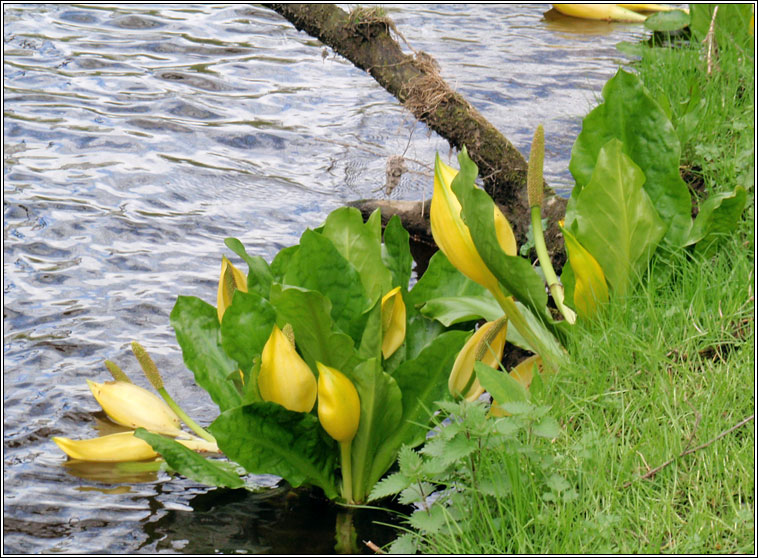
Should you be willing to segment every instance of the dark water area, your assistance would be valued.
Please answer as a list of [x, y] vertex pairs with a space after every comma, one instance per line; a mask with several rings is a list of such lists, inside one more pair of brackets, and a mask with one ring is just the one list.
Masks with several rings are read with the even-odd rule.
[[[333, 548], [333, 524], [338, 510], [309, 492], [292, 494], [272, 477], [255, 477], [260, 493], [216, 490], [162, 473], [116, 473], [112, 466], [71, 467], [51, 437], [91, 438], [104, 427], [103, 415], [84, 381], [110, 379], [102, 361], [114, 360], [142, 386], [147, 386], [128, 347], [136, 339], [152, 354], [173, 397], [201, 424], [211, 422], [218, 411], [185, 368], [168, 318], [177, 295], [197, 296], [214, 304], [222, 253], [241, 265], [222, 243], [227, 236], [239, 238], [250, 253], [270, 260], [282, 248], [296, 243], [305, 228], [318, 226], [329, 212], [351, 200], [382, 196], [387, 158], [404, 154], [409, 169], [391, 195], [392, 199], [427, 200], [432, 190], [431, 167], [436, 151], [447, 161], [454, 159], [447, 142], [418, 123], [372, 79], [269, 10], [244, 4], [3, 4], [3, 233], [3, 499], [5, 553], [320, 553]], [[544, 18], [548, 5], [413, 5], [388, 5], [387, 11], [414, 49], [426, 51], [439, 61], [442, 76], [524, 153], [528, 153], [533, 131], [541, 122], [546, 129], [546, 180], [565, 195], [573, 183], [566, 166], [584, 114], [597, 102], [602, 86], [627, 59], [613, 47], [619, 40], [636, 41], [648, 35], [642, 26]], [[359, 539], [391, 539], [387, 531], [374, 533], [370, 514], [359, 517]]]

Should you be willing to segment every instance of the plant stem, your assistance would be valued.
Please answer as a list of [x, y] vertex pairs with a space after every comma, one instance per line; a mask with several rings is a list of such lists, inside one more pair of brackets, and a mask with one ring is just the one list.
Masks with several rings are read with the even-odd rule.
[[352, 460], [351, 451], [352, 441], [347, 442], [340, 442], [341, 459], [342, 479], [343, 482], [342, 495], [348, 504], [353, 504], [352, 483]]
[[563, 288], [557, 277], [551, 262], [544, 239], [544, 232], [542, 227], [541, 214], [541, 207], [537, 205], [531, 207], [531, 221], [535, 245], [535, 249], [544, 275], [549, 287], [551, 293], [558, 309], [568, 322], [572, 325], [576, 320], [576, 314], [569, 308], [563, 304], [564, 297]]
[[168, 405], [187, 426], [200, 437], [209, 442], [216, 443], [216, 439], [188, 416], [166, 391], [165, 387], [162, 387], [156, 390], [161, 395]]

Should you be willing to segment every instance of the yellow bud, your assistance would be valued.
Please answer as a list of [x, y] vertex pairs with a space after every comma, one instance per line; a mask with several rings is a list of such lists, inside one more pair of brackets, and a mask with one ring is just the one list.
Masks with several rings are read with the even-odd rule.
[[53, 437], [53, 441], [71, 458], [86, 461], [111, 462], [139, 461], [154, 458], [158, 455], [147, 442], [134, 436], [134, 432], [129, 431], [85, 440], [73, 440], [62, 437]]
[[605, 276], [601, 267], [597, 261], [587, 249], [583, 247], [573, 235], [567, 229], [562, 229], [564, 236], [568, 259], [575, 277], [574, 298], [574, 305], [579, 315], [586, 318], [592, 317], [597, 311], [598, 303], [606, 303], [609, 298], [609, 294]]
[[[506, 339], [507, 323], [502, 318], [500, 320], [489, 322], [481, 326], [467, 342], [458, 354], [450, 375], [448, 385], [450, 393], [455, 397], [462, 397], [470, 401], [476, 400], [485, 391], [478, 379], [473, 377], [475, 360], [479, 360], [493, 368], [497, 368], [501, 359]], [[468, 391], [465, 387], [470, 384]]]
[[400, 291], [400, 287], [396, 287], [383, 296], [381, 303], [382, 325], [382, 354], [385, 359], [389, 358], [404, 342], [406, 331], [406, 308]]
[[170, 409], [166, 403], [156, 395], [145, 389], [132, 383], [120, 381], [106, 382], [101, 384], [86, 380], [94, 396], [109, 417], [118, 424], [132, 428], [142, 427], [152, 432], [160, 433], [175, 437], [181, 434], [180, 420], [174, 411]]
[[224, 256], [222, 258], [222, 265], [217, 296], [217, 309], [220, 324], [226, 309], [231, 305], [233, 295], [235, 290], [240, 290], [247, 293], [247, 280], [245, 275], [238, 269]]
[[310, 412], [315, 403], [317, 395], [317, 384], [315, 376], [307, 364], [298, 354], [294, 346], [275, 324], [272, 332], [263, 349], [261, 360], [261, 367], [258, 379], [258, 387], [262, 398], [266, 401], [275, 402], [292, 411], [301, 412]]
[[337, 370], [317, 362], [319, 374], [318, 385], [318, 415], [321, 425], [330, 436], [337, 441], [343, 443], [350, 442], [355, 437], [360, 421], [360, 398], [354, 385], [346, 376]]
[[[431, 229], [435, 242], [453, 265], [467, 277], [493, 292], [499, 290], [498, 281], [484, 263], [475, 246], [469, 230], [460, 215], [461, 205], [451, 188], [451, 184], [458, 172], [441, 161], [438, 155], [435, 164], [434, 190], [430, 212]], [[503, 251], [510, 255], [516, 255], [516, 241], [509, 222], [495, 204], [494, 209], [495, 229], [498, 241]]]

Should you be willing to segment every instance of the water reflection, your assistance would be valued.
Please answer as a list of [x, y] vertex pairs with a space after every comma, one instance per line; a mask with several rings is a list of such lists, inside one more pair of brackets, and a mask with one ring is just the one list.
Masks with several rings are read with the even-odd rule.
[[[217, 4], [179, 5], [80, 5], [4, 4], [4, 551], [13, 553], [182, 552], [228, 550], [275, 551], [310, 532], [300, 551], [328, 549], [334, 524], [321, 501], [300, 497], [301, 515], [288, 515], [285, 497], [221, 493], [160, 472], [114, 485], [111, 473], [68, 466], [50, 437], [91, 438], [102, 428], [97, 404], [90, 396], [84, 379], [108, 379], [103, 360], [114, 360], [138, 383], [142, 377], [129, 347], [138, 339], [154, 357], [169, 390], [202, 424], [213, 420], [217, 409], [185, 369], [168, 318], [177, 294], [198, 296], [214, 304], [217, 273], [225, 236], [239, 237], [250, 254], [270, 259], [346, 201], [375, 196], [384, 185], [387, 158], [404, 152], [408, 169], [392, 192], [392, 198], [418, 200], [431, 195], [430, 163], [437, 151], [448, 157], [448, 143], [418, 123], [366, 74], [332, 53], [275, 14], [261, 7]], [[622, 58], [613, 44], [645, 35], [641, 27], [603, 24], [608, 34], [574, 33], [542, 18], [543, 5], [388, 5], [388, 11], [411, 44], [437, 57], [445, 78], [526, 154], [536, 124], [546, 125], [546, 179], [564, 193], [572, 186], [566, 163], [581, 120]], [[202, 528], [206, 521], [233, 538], [228, 544]], [[236, 520], [222, 525], [204, 506]]]

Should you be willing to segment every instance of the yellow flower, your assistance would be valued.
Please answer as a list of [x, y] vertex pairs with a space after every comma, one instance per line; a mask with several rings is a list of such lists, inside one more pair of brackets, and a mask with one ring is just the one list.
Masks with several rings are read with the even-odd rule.
[[134, 436], [134, 432], [130, 431], [84, 440], [73, 440], [62, 437], [54, 437], [53, 441], [71, 458], [86, 461], [114, 462], [131, 461], [137, 461], [155, 458], [158, 455], [147, 442]]
[[488, 322], [480, 327], [466, 343], [457, 356], [450, 375], [448, 385], [450, 393], [455, 397], [462, 397], [470, 401], [476, 400], [485, 391], [479, 381], [474, 375], [474, 364], [478, 357], [485, 364], [493, 368], [497, 368], [501, 360], [506, 339], [507, 323], [502, 317], [500, 320]]
[[341, 443], [351, 442], [357, 431], [360, 420], [360, 398], [354, 385], [346, 376], [337, 370], [317, 362], [317, 367], [319, 372], [318, 387], [318, 415], [321, 425], [332, 438]]
[[[147, 442], [134, 436], [134, 431], [128, 431], [85, 440], [73, 440], [62, 437], [53, 437], [53, 441], [72, 459], [94, 462], [119, 462], [138, 461], [156, 458], [158, 455]], [[176, 439], [179, 443], [194, 451], [218, 453], [218, 448], [216, 444], [191, 436], [184, 439]]]
[[233, 295], [235, 290], [240, 290], [247, 293], [247, 280], [245, 275], [238, 269], [224, 256], [222, 258], [222, 265], [217, 296], [217, 310], [220, 323], [226, 310], [232, 302]]
[[569, 262], [575, 277], [574, 298], [574, 305], [579, 315], [583, 317], [591, 317], [596, 313], [598, 303], [607, 303], [609, 296], [608, 289], [603, 270], [591, 253], [583, 247], [573, 235], [567, 230], [562, 228]]
[[301, 412], [309, 412], [314, 406], [317, 395], [317, 380], [309, 367], [296, 351], [294, 346], [275, 324], [272, 332], [263, 349], [261, 359], [261, 367], [258, 379], [258, 385], [261, 397], [265, 400], [277, 403], [292, 411]]
[[406, 308], [400, 291], [400, 287], [396, 287], [383, 296], [381, 303], [382, 325], [382, 354], [385, 359], [389, 358], [404, 342], [406, 331]]
[[142, 427], [150, 431], [175, 437], [182, 434], [179, 417], [165, 402], [156, 395], [147, 390], [129, 382], [119, 381], [99, 383], [86, 380], [94, 396], [109, 417], [115, 422], [120, 425], [132, 428]]
[[[469, 230], [460, 215], [461, 205], [451, 188], [452, 182], [458, 172], [441, 161], [438, 154], [435, 165], [434, 190], [430, 212], [431, 227], [434, 240], [451, 263], [467, 277], [493, 292], [499, 290], [498, 281], [484, 263], [475, 246]], [[504, 252], [509, 255], [516, 255], [516, 241], [512, 230], [507, 220], [495, 204], [494, 209], [495, 228], [498, 241]]]
[[[539, 355], [533, 355], [520, 362], [510, 373], [511, 377], [518, 381], [526, 390], [530, 387], [533, 377], [535, 364], [542, 373], [542, 361]], [[500, 407], [497, 402], [493, 400], [490, 410], [490, 415], [497, 417], [510, 416], [510, 413]]]

